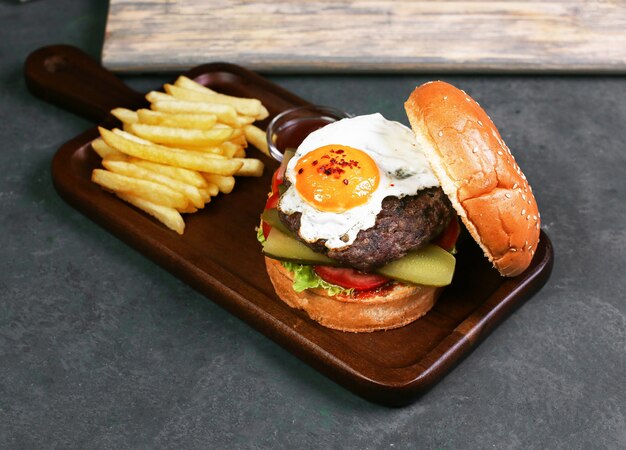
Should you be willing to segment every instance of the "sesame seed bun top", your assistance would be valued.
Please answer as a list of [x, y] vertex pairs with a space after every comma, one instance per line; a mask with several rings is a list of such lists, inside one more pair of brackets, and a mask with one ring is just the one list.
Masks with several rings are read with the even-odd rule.
[[416, 88], [405, 103], [405, 109], [420, 146], [425, 153], [442, 187], [467, 229], [502, 276], [514, 276], [524, 271], [530, 264], [539, 240], [540, 218], [536, 202], [531, 189], [525, 177], [492, 121], [482, 108], [464, 92], [445, 82], [437, 81], [427, 83]]

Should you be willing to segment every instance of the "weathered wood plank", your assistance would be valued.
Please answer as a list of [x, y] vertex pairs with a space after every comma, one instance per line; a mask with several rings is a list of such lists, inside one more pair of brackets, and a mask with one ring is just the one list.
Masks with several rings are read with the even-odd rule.
[[388, 71], [603, 72], [626, 73], [626, 0], [479, 1], [305, 0], [278, 1], [178, 0], [111, 0], [102, 58], [105, 66], [116, 71], [179, 71], [201, 63], [218, 60], [232, 62], [260, 71], [294, 71], [319, 72]]

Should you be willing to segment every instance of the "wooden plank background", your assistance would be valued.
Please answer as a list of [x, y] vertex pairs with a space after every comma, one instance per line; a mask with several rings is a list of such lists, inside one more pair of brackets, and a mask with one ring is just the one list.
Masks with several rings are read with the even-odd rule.
[[258, 71], [289, 72], [432, 71], [456, 72], [579, 72], [626, 73], [626, 0], [490, 1], [296, 0], [285, 1], [256, 0], [111, 0], [102, 56], [103, 64], [114, 71], [179, 71], [205, 62], [222, 61], [236, 63]]

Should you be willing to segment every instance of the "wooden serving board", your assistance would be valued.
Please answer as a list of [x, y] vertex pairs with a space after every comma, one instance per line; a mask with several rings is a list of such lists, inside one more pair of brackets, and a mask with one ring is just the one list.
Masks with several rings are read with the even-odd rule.
[[302, 72], [410, 71], [547, 72], [591, 72], [626, 73], [626, 0], [473, 1], [303, 0], [278, 1], [272, 0], [233, 1], [229, 0], [111, 0], [102, 56], [103, 66], [115, 71], [178, 71], [212, 60], [231, 62], [259, 71]]
[[[409, 403], [437, 382], [517, 307], [543, 286], [552, 271], [553, 251], [549, 238], [543, 231], [532, 263], [525, 272], [514, 278], [502, 278], [491, 266], [476, 243], [470, 237], [459, 242], [455, 275], [452, 284], [446, 287], [433, 309], [419, 320], [398, 329], [369, 333], [346, 333], [326, 328], [313, 321], [303, 312], [289, 307], [276, 296], [265, 269], [264, 260], [255, 230], [265, 203], [275, 161], [266, 159], [268, 168], [262, 178], [239, 178], [233, 193], [216, 197], [205, 209], [187, 216], [185, 233], [181, 236], [89, 181], [92, 170], [100, 166], [100, 161], [90, 144], [99, 134], [95, 126], [63, 145], [55, 154], [52, 164], [52, 178], [56, 189], [66, 201], [96, 222], [198, 290], [343, 386], [371, 400], [386, 404], [399, 405]], [[139, 107], [146, 103], [142, 96], [105, 71], [78, 49], [66, 46], [54, 46], [41, 49], [30, 55], [25, 66], [27, 84], [31, 91], [47, 100], [97, 121], [105, 120], [105, 126], [119, 126], [108, 113], [111, 106]], [[193, 69], [185, 75], [218, 91], [239, 96], [260, 98], [271, 115], [261, 126], [281, 111], [307, 102], [256, 74], [231, 64], [206, 64]]]

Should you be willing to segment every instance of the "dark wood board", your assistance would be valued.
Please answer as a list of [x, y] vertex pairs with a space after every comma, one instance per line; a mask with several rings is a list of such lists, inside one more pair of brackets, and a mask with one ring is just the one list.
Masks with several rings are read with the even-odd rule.
[[[64, 144], [55, 155], [51, 165], [55, 188], [67, 202], [126, 242], [332, 379], [365, 398], [388, 405], [408, 404], [432, 386], [447, 373], [520, 304], [540, 289], [549, 277], [553, 259], [553, 250], [548, 236], [543, 231], [532, 265], [516, 278], [501, 278], [471, 239], [465, 239], [459, 244], [456, 273], [452, 284], [446, 288], [437, 304], [426, 316], [407, 326], [395, 330], [362, 334], [346, 333], [327, 329], [310, 320], [304, 313], [292, 309], [278, 299], [266, 274], [263, 258], [254, 232], [264, 205], [275, 161], [266, 160], [268, 169], [263, 177], [239, 179], [232, 194], [217, 197], [204, 210], [186, 217], [186, 230], [183, 236], [177, 235], [143, 213], [106, 192], [90, 181], [91, 170], [99, 166], [99, 159], [89, 144], [98, 134], [95, 127]], [[25, 68], [28, 85], [34, 93], [85, 115], [93, 96], [80, 88], [85, 73], [90, 73], [91, 83], [122, 83], [111, 79], [104, 81], [94, 68], [98, 66], [78, 50], [67, 46], [55, 46], [39, 50], [30, 56]], [[199, 66], [185, 74], [205, 85], [228, 94], [257, 97], [267, 106], [272, 116], [285, 109], [306, 102], [256, 74], [234, 65], [217, 63]], [[140, 106], [141, 95], [118, 89], [117, 106]], [[52, 57], [65, 60], [63, 71], [48, 71], [43, 63]], [[65, 100], [58, 93], [71, 82], [74, 101]], [[112, 118], [104, 118], [105, 104], [88, 116], [112, 123]], [[78, 102], [82, 91], [86, 101]]]

